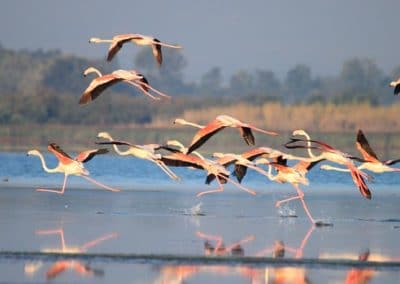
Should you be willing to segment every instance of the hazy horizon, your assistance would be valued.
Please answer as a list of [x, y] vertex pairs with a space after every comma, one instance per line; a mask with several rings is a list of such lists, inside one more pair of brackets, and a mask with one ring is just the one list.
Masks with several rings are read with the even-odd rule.
[[[7, 0], [2, 2], [0, 13], [0, 22], [1, 44], [6, 48], [36, 50], [59, 49], [63, 52], [93, 58], [106, 57], [107, 45], [90, 45], [87, 40], [93, 36], [109, 38], [118, 33], [141, 33], [155, 36], [163, 41], [184, 45], [183, 54], [189, 63], [185, 70], [185, 78], [189, 80], [199, 80], [201, 75], [216, 66], [221, 67], [225, 80], [236, 70], [264, 69], [274, 71], [281, 79], [288, 70], [298, 64], [305, 64], [311, 67], [312, 73], [324, 76], [338, 74], [344, 61], [356, 57], [372, 59], [384, 71], [388, 73], [399, 64], [396, 55], [400, 40], [395, 36], [397, 31], [397, 11], [400, 6], [399, 1], [346, 1], [322, 2], [315, 0], [309, 0], [294, 4], [290, 1], [210, 1], [190, 2], [179, 0], [152, 2], [129, 1], [125, 0], [113, 1], [111, 7], [107, 1], [79, 1], [57, 2], [49, 0], [31, 1], [15, 1]], [[122, 67], [132, 66], [134, 56], [140, 47], [124, 48], [117, 58]]]

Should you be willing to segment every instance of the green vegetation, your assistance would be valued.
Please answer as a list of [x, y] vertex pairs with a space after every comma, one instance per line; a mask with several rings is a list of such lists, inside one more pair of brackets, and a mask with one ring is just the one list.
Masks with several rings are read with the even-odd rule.
[[[107, 73], [119, 68], [117, 62], [107, 63], [104, 58], [93, 60], [64, 54], [59, 51], [13, 51], [0, 46], [0, 123], [3, 129], [0, 134], [3, 149], [22, 149], [30, 145], [46, 145], [49, 139], [78, 146], [92, 140], [99, 129], [118, 133], [118, 129], [124, 129], [115, 137], [130, 138], [138, 143], [153, 142], [177, 137], [187, 142], [188, 138], [181, 133], [193, 133], [192, 129], [171, 128], [173, 119], [180, 116], [201, 123], [205, 123], [220, 113], [229, 114], [269, 129], [287, 133], [296, 128], [303, 128], [315, 133], [346, 133], [351, 137], [359, 127], [369, 133], [399, 133], [398, 115], [400, 107], [388, 83], [400, 74], [400, 65], [390, 74], [385, 74], [372, 60], [365, 58], [354, 58], [344, 62], [341, 72], [337, 76], [323, 77], [314, 75], [308, 66], [300, 63], [288, 71], [286, 77], [281, 81], [272, 70], [238, 70], [224, 82], [220, 67], [213, 66], [196, 82], [187, 82], [184, 78], [184, 70], [188, 62], [180, 51], [165, 49], [163, 66], [158, 68], [151, 53], [151, 49], [142, 48], [132, 62], [132, 68], [144, 74], [152, 86], [171, 95], [173, 99], [169, 101], [154, 102], [134, 88], [125, 84], [118, 84], [106, 90], [100, 98], [85, 106], [78, 105], [79, 98], [92, 79], [83, 77], [82, 73], [85, 68], [93, 66]], [[232, 141], [228, 134], [217, 141]], [[390, 143], [397, 139], [395, 134], [386, 134], [391, 135]]]

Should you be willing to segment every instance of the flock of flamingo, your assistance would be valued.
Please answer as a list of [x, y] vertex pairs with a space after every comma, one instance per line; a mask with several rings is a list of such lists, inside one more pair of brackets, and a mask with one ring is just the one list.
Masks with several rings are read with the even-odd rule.
[[[218, 188], [198, 193], [197, 196], [224, 191], [224, 184], [229, 183], [250, 194], [256, 195], [255, 191], [241, 184], [248, 168], [265, 176], [272, 181], [279, 183], [290, 183], [296, 189], [296, 195], [276, 202], [277, 207], [286, 202], [299, 199], [310, 221], [317, 226], [327, 225], [321, 221], [315, 221], [304, 200], [304, 193], [298, 185], [308, 185], [309, 181], [306, 175], [316, 164], [325, 160], [345, 167], [342, 168], [322, 164], [321, 169], [328, 170], [345, 171], [349, 172], [356, 186], [364, 198], [371, 199], [371, 193], [366, 182], [371, 178], [364, 170], [379, 173], [400, 170], [391, 166], [400, 160], [380, 161], [370, 146], [362, 130], [357, 131], [356, 146], [363, 158], [356, 157], [343, 152], [323, 142], [314, 140], [303, 130], [294, 130], [291, 139], [284, 145], [288, 149], [294, 149], [299, 148], [308, 150], [308, 156], [304, 157], [282, 152], [268, 147], [259, 147], [253, 148], [243, 153], [214, 153], [212, 158], [206, 158], [197, 151], [213, 136], [225, 128], [237, 128], [246, 144], [250, 146], [255, 146], [255, 138], [253, 132], [257, 132], [267, 135], [278, 136], [276, 132], [265, 130], [227, 115], [220, 115], [205, 125], [201, 125], [179, 118], [175, 119], [174, 124], [186, 125], [198, 128], [192, 139], [191, 143], [187, 147], [177, 140], [170, 140], [163, 144], [154, 144], [138, 145], [123, 141], [113, 139], [108, 132], [100, 132], [97, 137], [102, 140], [95, 144], [102, 145], [111, 145], [117, 154], [123, 156], [131, 156], [153, 162], [173, 180], [180, 179], [169, 167], [181, 167], [206, 171], [206, 184], [216, 181]], [[109, 74], [104, 75], [94, 67], [90, 67], [83, 72], [85, 76], [91, 73], [95, 73], [99, 76], [93, 79], [79, 100], [79, 104], [86, 104], [95, 99], [109, 87], [119, 82], [124, 82], [133, 86], [153, 100], [170, 99], [170, 96], [152, 87], [145, 76], [135, 70], [117, 70]], [[43, 155], [37, 150], [28, 150], [28, 155], [39, 156], [44, 170], [49, 173], [63, 173], [65, 177], [61, 190], [39, 188], [37, 191], [51, 192], [60, 194], [64, 194], [68, 175], [76, 175], [82, 177], [104, 189], [115, 192], [120, 190], [105, 185], [89, 177], [89, 172], [84, 168], [84, 163], [91, 160], [94, 156], [107, 153], [108, 148], [93, 149], [82, 152], [74, 158], [67, 154], [55, 143], [49, 143], [48, 150], [58, 158], [59, 163], [55, 168], [49, 169], [46, 165]], [[165, 43], [153, 37], [136, 34], [115, 35], [111, 40], [91, 38], [89, 43], [110, 43], [107, 59], [109, 62], [125, 43], [131, 42], [138, 45], [150, 46], [158, 65], [162, 64], [162, 54], [161, 47], [176, 48], [182, 47]], [[400, 79], [389, 84], [394, 88], [394, 95], [400, 93]], [[289, 165], [288, 160], [298, 161], [293, 165]], [[233, 173], [228, 170], [229, 166], [234, 166]], [[312, 150], [319, 150], [319, 155], [314, 154]], [[120, 147], [127, 147], [122, 151]], [[236, 180], [230, 177], [234, 176]]]

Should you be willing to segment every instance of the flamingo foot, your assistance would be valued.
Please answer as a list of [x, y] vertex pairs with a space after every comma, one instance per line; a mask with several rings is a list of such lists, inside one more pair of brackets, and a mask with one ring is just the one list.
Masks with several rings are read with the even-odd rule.
[[207, 191], [204, 191], [197, 194], [197, 195], [195, 196], [200, 197], [206, 194], [221, 192], [223, 191], [223, 188], [221, 188], [219, 189]]
[[36, 189], [37, 192], [49, 192], [56, 193], [62, 195], [64, 194], [64, 191], [60, 190], [55, 190], [40, 188]]

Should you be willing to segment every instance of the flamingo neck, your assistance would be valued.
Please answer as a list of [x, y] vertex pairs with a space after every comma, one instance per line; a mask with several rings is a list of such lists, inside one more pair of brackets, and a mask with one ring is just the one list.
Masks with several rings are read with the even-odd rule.
[[311, 149], [311, 143], [310, 139], [311, 139], [309, 135], [305, 132], [304, 131], [302, 135], [306, 137], [307, 141], [307, 145], [308, 149], [307, 148], [308, 153], [311, 158], [316, 158], [317, 156], [313, 154], [313, 153]]
[[267, 174], [269, 179], [272, 181], [274, 181], [276, 178], [276, 176], [273, 176], [272, 173], [272, 167], [269, 163], [268, 165], [268, 170]]
[[192, 122], [185, 121], [181, 124], [185, 125], [194, 126], [192, 127], [200, 128], [200, 129], [205, 127], [202, 125], [197, 124]]
[[49, 169], [46, 164], [45, 160], [42, 154], [40, 153], [37, 154], [37, 155], [39, 158], [41, 162], [43, 168], [46, 172], [50, 173], [54, 173], [58, 171], [58, 168], [57, 167], [52, 169]]

